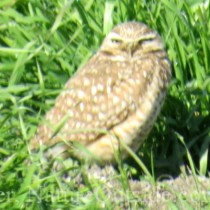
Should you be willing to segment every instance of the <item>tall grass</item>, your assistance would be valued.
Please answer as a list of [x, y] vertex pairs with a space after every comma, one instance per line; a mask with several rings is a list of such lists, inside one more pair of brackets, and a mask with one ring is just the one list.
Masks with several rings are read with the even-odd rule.
[[[107, 200], [102, 206], [98, 204], [97, 199], [94, 195], [87, 197], [90, 188], [88, 184], [80, 191], [76, 191], [73, 184], [69, 186], [62, 185], [59, 179], [59, 172], [53, 172], [49, 170], [43, 170], [39, 165], [33, 164], [29, 166], [25, 164], [24, 160], [29, 157], [27, 146], [28, 142], [35, 132], [36, 128], [44, 114], [53, 104], [56, 97], [69, 77], [80, 67], [97, 51], [104, 36], [118, 23], [131, 20], [141, 21], [146, 23], [159, 32], [164, 41], [172, 65], [173, 75], [166, 102], [155, 126], [148, 140], [138, 153], [151, 173], [155, 177], [162, 173], [179, 174], [181, 169], [180, 165], [187, 163], [195, 174], [208, 175], [209, 167], [210, 117], [210, 101], [209, 97], [210, 89], [210, 10], [209, 1], [193, 0], [184, 1], [172, 0], [151, 1], [109, 0], [98, 1], [94, 0], [44, 0], [40, 1], [32, 0], [5, 0], [0, 2], [0, 209], [99, 209], [103, 207], [107, 209], [114, 209], [113, 204]], [[138, 177], [143, 174], [140, 162], [136, 165], [132, 159], [129, 163], [137, 168], [134, 176]], [[99, 190], [100, 199], [104, 200], [106, 196], [99, 184], [95, 183]], [[55, 191], [66, 192], [58, 196]], [[138, 201], [135, 207], [143, 205]], [[73, 165], [69, 170], [74, 171]], [[147, 169], [143, 170], [149, 173]]]

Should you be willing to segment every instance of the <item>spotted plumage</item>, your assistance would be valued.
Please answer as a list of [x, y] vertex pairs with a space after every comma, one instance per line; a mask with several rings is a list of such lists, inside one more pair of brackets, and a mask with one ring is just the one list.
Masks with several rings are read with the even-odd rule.
[[[40, 144], [48, 146], [48, 156], [53, 156], [59, 153], [65, 153], [66, 156], [75, 156], [79, 158], [91, 159], [94, 156], [102, 161], [111, 162], [115, 161], [115, 153], [120, 148], [122, 156], [125, 157], [127, 154], [120, 142], [122, 142], [136, 151], [147, 136], [154, 123], [162, 105], [170, 78], [170, 65], [160, 37], [157, 33], [144, 24], [135, 22], [128, 22], [116, 26], [105, 38], [98, 52], [69, 80], [56, 100], [54, 107], [46, 114], [45, 119], [38, 129], [37, 133], [30, 143], [31, 149], [38, 148]], [[76, 147], [81, 144], [84, 148]]]

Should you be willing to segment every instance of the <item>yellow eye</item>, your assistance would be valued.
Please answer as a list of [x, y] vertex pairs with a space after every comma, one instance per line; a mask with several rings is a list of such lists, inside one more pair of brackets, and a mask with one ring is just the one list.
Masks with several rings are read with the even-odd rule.
[[141, 45], [144, 43], [151, 42], [149, 41], [155, 40], [153, 38], [149, 38], [147, 39], [143, 39], [138, 41], [138, 44]]
[[112, 38], [111, 41], [113, 43], [118, 44], [122, 43], [122, 40], [116, 38]]
[[156, 34], [148, 34], [150, 35], [145, 35], [141, 37], [140, 38], [138, 42], [138, 44], [142, 45], [140, 44], [144, 43], [149, 42], [154, 40], [156, 38]]

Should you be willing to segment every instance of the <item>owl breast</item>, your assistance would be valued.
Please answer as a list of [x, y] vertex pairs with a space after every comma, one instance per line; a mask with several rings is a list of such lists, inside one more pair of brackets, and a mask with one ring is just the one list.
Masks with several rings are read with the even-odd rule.
[[[121, 153], [124, 159], [127, 155], [127, 153], [123, 147], [123, 144], [125, 144], [133, 149], [133, 151], [136, 151], [148, 135], [159, 113], [165, 97], [166, 91], [170, 76], [169, 68], [170, 70], [170, 64], [166, 58], [153, 57], [149, 59], [143, 59], [130, 64], [130, 71], [123, 71], [118, 75], [120, 75], [114, 86], [112, 88], [112, 93], [108, 97], [108, 101], [112, 101], [115, 97], [119, 98], [120, 103], [123, 108], [120, 115], [118, 115], [120, 123], [115, 122], [115, 126], [110, 129], [107, 135], [103, 136], [96, 141], [88, 145], [88, 149], [94, 153], [99, 157], [103, 157], [105, 161], [113, 161], [114, 156], [114, 151], [116, 151], [120, 148]], [[122, 67], [122, 71], [124, 66], [129, 66], [128, 64], [122, 63], [117, 65]], [[117, 109], [119, 106], [119, 102], [116, 107]], [[121, 145], [120, 142], [124, 142]]]

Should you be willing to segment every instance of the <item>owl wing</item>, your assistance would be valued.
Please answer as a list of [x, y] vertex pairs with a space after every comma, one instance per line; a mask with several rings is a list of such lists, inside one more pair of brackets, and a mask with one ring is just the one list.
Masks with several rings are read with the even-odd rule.
[[96, 61], [93, 57], [80, 71], [67, 82], [64, 89], [58, 97], [53, 108], [46, 114], [45, 123], [38, 128], [36, 139], [43, 144], [52, 145], [62, 140], [71, 141], [77, 141], [85, 145], [96, 140], [110, 130], [111, 128], [125, 120], [131, 113], [135, 111], [137, 105], [135, 99], [139, 94], [138, 88], [132, 88], [136, 85], [132, 73], [133, 71], [129, 65], [110, 61], [105, 62], [101, 60]]

